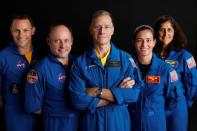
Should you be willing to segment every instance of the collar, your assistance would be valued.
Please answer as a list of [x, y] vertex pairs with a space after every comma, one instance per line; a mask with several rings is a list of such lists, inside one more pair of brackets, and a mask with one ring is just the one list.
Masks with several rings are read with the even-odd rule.
[[11, 42], [9, 46], [10, 51], [18, 55], [21, 55], [17, 47], [16, 48], [16, 44], [13, 42]]
[[[119, 49], [116, 48], [112, 42], [111, 46], [111, 50], [107, 59], [108, 60], [112, 60], [110, 59], [115, 60], [119, 60], [120, 59], [119, 56], [119, 52], [118, 54], [119, 50]], [[96, 55], [95, 50], [94, 52], [94, 48], [89, 48], [87, 52], [86, 52], [89, 57], [93, 60], [99, 60], [97, 56]]]
[[159, 58], [153, 53], [150, 67], [150, 70], [155, 70], [157, 67]]
[[[157, 55], [153, 53], [150, 66], [149, 69], [149, 70], [153, 70], [157, 67], [159, 58], [156, 56]], [[137, 59], [137, 64], [139, 67], [139, 61]]]
[[[65, 65], [64, 65], [51, 53], [49, 53], [48, 56], [49, 59], [53, 62], [60, 64], [64, 66], [67, 66]], [[74, 56], [69, 54], [68, 59], [68, 64], [67, 65], [73, 61], [74, 60]]]
[[160, 58], [165, 60], [168, 59], [175, 54], [176, 54], [176, 51], [174, 50], [170, 50], [168, 56], [165, 58], [161, 58], [163, 57], [159, 54], [161, 53], [156, 53], [156, 55]]
[[[119, 53], [119, 48], [118, 50], [112, 42], [111, 47], [111, 49], [107, 59], [107, 61], [119, 61], [120, 60]], [[100, 61], [96, 55], [95, 50], [94, 52], [94, 48], [89, 48], [87, 52], [86, 52], [88, 57], [96, 64], [102, 67], [102, 65]]]

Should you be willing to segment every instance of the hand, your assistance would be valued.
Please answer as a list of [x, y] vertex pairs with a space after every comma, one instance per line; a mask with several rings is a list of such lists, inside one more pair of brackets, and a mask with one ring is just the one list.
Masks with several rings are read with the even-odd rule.
[[87, 86], [86, 90], [86, 94], [89, 96], [96, 97], [96, 92], [98, 88], [97, 87], [93, 87], [89, 88]]
[[42, 114], [42, 109], [37, 110], [39, 111], [34, 112], [34, 113], [39, 115]]
[[102, 99], [100, 99], [99, 104], [98, 102], [97, 107], [100, 107], [105, 106], [109, 104], [110, 104], [110, 102], [106, 100]]
[[129, 77], [125, 78], [122, 82], [121, 81], [120, 88], [132, 88], [135, 84], [135, 80], [132, 80], [131, 77]]

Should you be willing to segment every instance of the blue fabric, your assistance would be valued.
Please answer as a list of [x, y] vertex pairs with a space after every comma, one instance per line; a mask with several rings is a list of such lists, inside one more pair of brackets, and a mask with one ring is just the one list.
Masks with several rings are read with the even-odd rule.
[[[82, 114], [80, 120], [79, 120], [81, 125], [80, 129], [83, 131], [102, 131], [106, 130], [111, 131], [130, 131], [130, 125], [131, 125], [128, 111], [127, 107], [128, 103], [137, 101], [140, 90], [143, 85], [143, 83], [141, 79], [136, 72], [137, 69], [133, 60], [131, 56], [125, 52], [118, 49], [112, 44], [111, 50], [109, 55], [105, 66], [102, 66], [101, 62], [97, 57], [93, 48], [90, 49], [79, 57], [74, 64], [71, 70], [70, 83], [69, 90], [70, 88], [71, 98], [74, 105], [77, 109], [82, 110]], [[100, 99], [96, 97], [86, 96], [86, 87], [92, 87], [105, 88], [110, 89], [115, 99], [115, 102], [103, 107], [96, 107]], [[132, 88], [119, 88], [119, 85], [124, 78], [129, 76], [136, 81], [136, 85]]]
[[179, 51], [170, 50], [168, 57], [164, 59], [158, 54], [157, 54], [160, 58], [168, 63], [177, 71], [178, 75], [179, 78], [182, 84], [182, 86], [178, 89], [179, 91], [179, 99], [181, 99], [181, 101], [179, 101], [177, 107], [174, 111], [168, 118], [168, 124], [169, 122], [168, 130], [171, 131], [179, 130], [180, 131], [187, 131], [188, 129], [188, 112], [187, 107], [191, 107], [197, 96], [197, 69], [195, 63], [195, 61], [190, 61], [193, 60], [194, 60], [192, 55], [187, 51], [183, 49]]
[[[25, 112], [24, 105], [24, 82], [26, 78], [26, 75], [31, 66], [23, 55], [19, 54], [18, 50], [13, 42], [12, 44], [11, 42], [10, 46], [4, 49], [0, 52], [0, 73], [1, 79], [0, 88], [4, 107], [5, 117], [6, 130], [9, 131], [29, 131], [33, 130], [35, 119], [33, 115]], [[36, 59], [35, 60], [35, 55], [33, 52], [33, 57], [32, 62], [33, 64]]]
[[172, 77], [172, 74], [176, 73], [174, 69], [170, 66], [161, 60], [154, 54], [153, 55], [151, 63], [151, 64], [146, 75], [145, 76], [144, 80], [145, 84], [141, 91], [139, 99], [137, 103], [134, 103], [129, 106], [129, 110], [134, 124], [133, 123], [132, 129], [136, 131], [140, 130], [145, 131], [165, 131], [167, 130], [166, 123], [166, 113], [171, 113], [174, 109], [176, 107], [178, 98], [176, 90], [180, 85], [180, 81], [178, 80], [178, 76], [176, 77]]
[[[1, 84], [0, 87], [0, 102], [2, 102], [2, 88], [1, 90], [2, 86]], [[2, 74], [0, 72], [0, 85], [2, 82]]]
[[[26, 110], [29, 112], [35, 112], [41, 109], [44, 114], [44, 130], [47, 131], [66, 131], [70, 130], [75, 131], [77, 127], [78, 114], [76, 110], [71, 107], [71, 104], [68, 91], [68, 86], [67, 88], [68, 82], [70, 68], [69, 70], [70, 61], [72, 64], [73, 58], [74, 57], [70, 56], [69, 57], [69, 63], [68, 65], [64, 65], [59, 62], [56, 57], [50, 54], [49, 54], [38, 63], [34, 68], [29, 71], [35, 79], [33, 81], [29, 81], [27, 80], [25, 88], [26, 96], [26, 102], [25, 100]], [[27, 76], [28, 77], [29, 73]]]

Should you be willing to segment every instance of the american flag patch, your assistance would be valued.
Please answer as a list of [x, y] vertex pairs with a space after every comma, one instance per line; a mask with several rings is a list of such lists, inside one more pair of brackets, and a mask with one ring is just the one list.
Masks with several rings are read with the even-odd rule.
[[196, 63], [193, 57], [192, 57], [188, 59], [187, 60], [187, 64], [189, 69], [194, 68], [192, 67], [196, 67]]
[[132, 59], [134, 58], [129, 58], [129, 60], [134, 68], [136, 67], [136, 64], [134, 60]]
[[171, 82], [177, 81], [178, 80], [178, 76], [176, 71], [174, 70], [170, 72], [170, 76]]

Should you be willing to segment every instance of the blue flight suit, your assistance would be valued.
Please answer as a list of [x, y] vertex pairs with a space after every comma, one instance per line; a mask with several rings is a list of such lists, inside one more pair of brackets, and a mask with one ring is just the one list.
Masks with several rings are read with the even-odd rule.
[[[70, 83], [69, 87], [71, 95], [71, 99], [74, 105], [77, 109], [82, 110], [81, 116], [79, 121], [81, 125], [80, 128], [83, 131], [130, 131], [131, 125], [129, 114], [127, 107], [128, 103], [137, 101], [140, 90], [143, 85], [141, 78], [137, 75], [136, 71], [137, 69], [135, 64], [131, 56], [125, 52], [118, 49], [112, 44], [110, 53], [107, 59], [105, 66], [103, 66], [97, 56], [93, 48], [89, 50], [80, 56], [73, 65], [71, 70]], [[96, 108], [96, 106], [99, 102], [100, 98], [89, 96], [87, 96], [86, 91], [86, 87], [91, 87], [106, 88], [110, 89], [115, 99], [115, 102], [108, 105]], [[136, 81], [136, 85], [132, 88], [120, 88], [119, 85], [124, 78], [129, 76]]]
[[168, 63], [176, 70], [180, 81], [181, 81], [182, 85], [179, 89], [180, 90], [179, 99], [180, 99], [177, 104], [176, 109], [174, 109], [173, 113], [167, 117], [168, 129], [168, 131], [187, 131], [188, 129], [188, 111], [187, 107], [191, 107], [193, 103], [197, 96], [197, 70], [195, 61], [192, 55], [187, 51], [183, 49], [181, 49], [181, 50], [177, 52], [173, 50], [170, 51], [168, 56], [165, 59], [163, 58], [158, 54], [157, 54], [160, 58]]
[[[148, 68], [148, 72], [145, 74], [144, 81], [145, 84], [141, 91], [139, 99], [137, 103], [130, 104], [132, 108], [131, 109], [129, 105], [129, 110], [131, 114], [132, 119], [135, 124], [132, 129], [136, 131], [142, 130], [140, 131], [165, 131], [167, 130], [166, 123], [166, 114], [170, 113], [176, 106], [177, 101], [178, 97], [177, 94], [178, 94], [176, 90], [179, 85], [180, 87], [180, 81], [178, 80], [178, 76], [175, 70], [170, 66], [161, 60], [154, 54], [153, 55], [150, 67]], [[138, 60], [136, 63], [137, 63], [138, 66]]]
[[4, 108], [5, 118], [6, 130], [9, 131], [32, 131], [35, 125], [35, 116], [32, 114], [26, 112], [24, 106], [24, 84], [26, 77], [26, 75], [30, 68], [37, 60], [37, 58], [34, 52], [33, 51], [31, 65], [29, 64], [24, 55], [21, 55], [18, 50], [15, 44], [11, 43], [7, 48], [3, 49], [0, 53], [0, 78], [1, 76], [0, 90], [2, 97], [3, 104]]
[[74, 58], [73, 56], [69, 55], [69, 63], [68, 65], [64, 65], [60, 62], [58, 61], [56, 57], [51, 54], [48, 54], [45, 58], [40, 61], [34, 68], [30, 70], [27, 76], [27, 81], [25, 87], [26, 99], [25, 103], [26, 109], [29, 112], [35, 112], [41, 109], [43, 113], [44, 130], [47, 131], [77, 131], [78, 113], [75, 109], [72, 109], [70, 99], [68, 92], [69, 91], [67, 86], [68, 84], [68, 80], [69, 76], [70, 66]]

